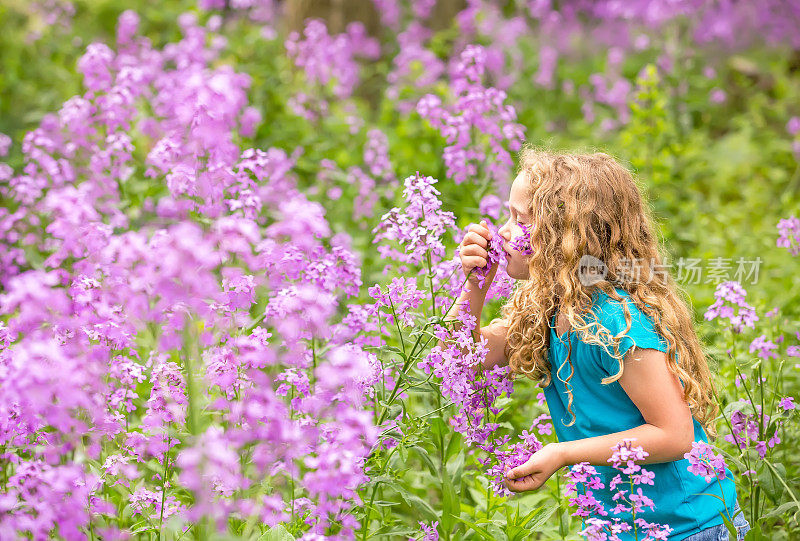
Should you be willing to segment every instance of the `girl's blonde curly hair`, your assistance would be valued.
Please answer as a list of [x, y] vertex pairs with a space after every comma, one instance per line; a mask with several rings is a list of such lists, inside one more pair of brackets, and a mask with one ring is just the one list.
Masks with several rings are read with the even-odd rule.
[[[604, 153], [580, 154], [554, 153], [527, 145], [521, 152], [519, 168], [527, 183], [530, 196], [527, 214], [532, 217], [530, 235], [529, 280], [519, 281], [510, 299], [502, 308], [500, 321], [508, 326], [506, 352], [512, 375], [523, 374], [545, 388], [551, 382], [551, 367], [548, 361], [550, 322], [557, 308], [566, 316], [571, 328], [586, 343], [605, 347], [619, 363], [618, 373], [601, 381], [605, 384], [618, 380], [623, 374], [623, 361], [618, 346], [631, 325], [630, 311], [623, 302], [627, 329], [617, 336], [611, 335], [591, 310], [592, 293], [599, 288], [617, 302], [623, 300], [614, 287], [624, 289], [638, 308], [654, 322], [656, 330], [668, 343], [668, 369], [684, 382], [684, 397], [693, 415], [703, 426], [710, 439], [717, 436], [715, 421], [719, 411], [712, 393], [714, 385], [706, 357], [694, 328], [689, 296], [678, 287], [669, 273], [662, 270], [663, 259], [650, 211], [632, 174], [611, 156]], [[608, 274], [587, 287], [579, 281], [578, 263], [586, 253], [605, 262]], [[574, 372], [570, 342], [567, 359], [570, 374], [565, 381], [569, 398], [568, 409], [574, 420], [572, 391], [569, 382]], [[628, 273], [632, 261], [640, 271], [639, 280], [631, 280]]]

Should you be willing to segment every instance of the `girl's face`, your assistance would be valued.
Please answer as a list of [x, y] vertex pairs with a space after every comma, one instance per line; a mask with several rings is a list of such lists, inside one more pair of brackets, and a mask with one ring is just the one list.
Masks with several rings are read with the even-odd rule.
[[515, 179], [511, 187], [508, 204], [509, 212], [509, 220], [497, 231], [505, 241], [503, 247], [506, 254], [508, 275], [514, 279], [525, 280], [529, 278], [529, 272], [527, 260], [528, 256], [524, 255], [511, 247], [510, 242], [514, 238], [525, 234], [521, 225], [532, 226], [530, 214], [528, 216], [529, 196], [526, 190], [524, 177], [520, 174]]

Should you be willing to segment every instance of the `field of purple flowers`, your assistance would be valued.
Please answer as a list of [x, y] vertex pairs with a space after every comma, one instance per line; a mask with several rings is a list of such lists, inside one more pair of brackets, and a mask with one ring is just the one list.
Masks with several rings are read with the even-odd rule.
[[[718, 438], [687, 453], [692, 472], [709, 480], [734, 471], [741, 508], [752, 527], [747, 541], [800, 539], [800, 431], [797, 424], [800, 370], [800, 5], [790, 1], [614, 0], [365, 0], [351, 13], [335, 3], [268, 0], [186, 0], [164, 3], [63, 0], [6, 1], [0, 4], [0, 372], [0, 539], [222, 539], [611, 540], [626, 527], [615, 514], [634, 513], [637, 540], [669, 539], [669, 525], [648, 522], [648, 489], [660, 481], [636, 462], [647, 454], [628, 439], [613, 449], [618, 508], [604, 509], [588, 490], [601, 482], [590, 464], [564, 468], [537, 491], [511, 495], [502, 476], [555, 438], [542, 391], [529, 379], [508, 377], [508, 369], [476, 370], [487, 349], [473, 338], [474, 318], [462, 311], [457, 327], [444, 319], [466, 283], [456, 249], [471, 222], [503, 223], [517, 153], [525, 142], [578, 151], [603, 149], [634, 170], [653, 206], [675, 278], [690, 297], [719, 392]], [[484, 318], [490, 319], [515, 286], [498, 254], [499, 269], [488, 290]]]

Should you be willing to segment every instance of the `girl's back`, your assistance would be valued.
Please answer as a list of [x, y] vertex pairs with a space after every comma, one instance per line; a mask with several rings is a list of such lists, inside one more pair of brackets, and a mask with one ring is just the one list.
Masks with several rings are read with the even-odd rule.
[[[617, 380], [605, 385], [600, 381], [617, 373], [619, 364], [605, 349], [597, 345], [583, 343], [578, 333], [570, 332], [558, 337], [553, 317], [548, 356], [554, 377], [544, 391], [558, 441], [572, 441], [621, 431], [636, 427], [646, 422], [638, 408], [630, 399]], [[689, 471], [690, 462], [686, 458], [675, 461], [647, 464], [644, 468], [654, 474], [654, 485], [638, 485], [653, 502], [654, 509], [647, 508], [639, 516], [647, 521], [668, 525], [673, 529], [669, 538], [679, 540], [699, 530], [723, 523], [720, 512], [725, 513], [725, 505], [713, 495], [725, 499], [729, 518], [733, 516], [736, 499], [735, 485], [729, 469], [724, 480], [713, 479], [709, 482]], [[624, 356], [631, 347], [667, 352], [668, 344], [655, 330], [652, 321], [631, 301], [625, 289], [615, 288], [616, 292], [625, 299], [631, 318], [631, 326], [619, 348]], [[592, 309], [601, 325], [615, 335], [626, 329], [623, 305], [597, 288]], [[607, 519], [617, 517], [633, 526], [631, 512], [615, 514], [611, 512], [617, 503], [612, 498], [616, 490], [609, 489], [612, 479], [620, 472], [610, 466], [595, 466], [605, 488], [593, 490], [593, 494], [609, 512]], [[709, 442], [701, 424], [693, 417], [694, 441]], [[571, 376], [566, 358], [570, 343], [574, 371]], [[575, 398], [570, 408], [574, 414], [574, 421], [568, 410], [568, 387]], [[586, 488], [579, 486], [579, 494]]]

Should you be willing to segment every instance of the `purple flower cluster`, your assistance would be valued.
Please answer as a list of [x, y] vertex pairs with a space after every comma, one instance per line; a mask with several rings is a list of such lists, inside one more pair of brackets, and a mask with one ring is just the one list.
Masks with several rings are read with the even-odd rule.
[[[648, 455], [642, 447], [633, 445], [633, 439], [624, 439], [612, 448], [613, 454], [608, 460], [619, 473], [609, 482], [609, 489], [616, 490], [611, 499], [618, 504], [609, 511], [615, 515], [630, 514], [633, 520], [633, 524], [623, 520], [619, 517], [603, 518], [609, 516], [609, 512], [593, 494], [593, 490], [606, 488], [596, 469], [587, 462], [582, 462], [572, 466], [566, 476], [567, 480], [565, 491], [570, 505], [577, 508], [573, 515], [583, 517], [586, 527], [579, 534], [592, 541], [609, 540], [619, 541], [619, 534], [626, 532], [643, 532], [646, 536], [642, 539], [667, 540], [672, 529], [667, 525], [648, 522], [639, 515], [654, 507], [652, 500], [644, 494], [641, 487], [634, 489], [634, 485], [654, 485], [654, 474], [635, 463], [645, 459]], [[621, 486], [629, 489], [617, 488]]]
[[395, 325], [395, 317], [405, 326], [413, 326], [415, 314], [411, 311], [420, 306], [425, 298], [425, 292], [417, 289], [416, 279], [395, 277], [390, 284], [386, 293], [381, 292], [381, 287], [377, 284], [369, 289], [370, 296], [376, 300], [376, 306], [388, 308], [392, 313], [382, 314], [390, 325]]
[[[75, 14], [75, 5], [68, 0], [34, 0], [29, 3], [28, 9], [31, 13], [41, 18], [44, 23], [50, 27], [56, 27], [63, 30], [69, 29], [72, 25], [72, 20]], [[37, 40], [42, 36], [42, 30], [38, 28], [30, 31], [26, 38], [31, 42]]]
[[766, 335], [761, 335], [752, 341], [749, 350], [752, 353], [758, 352], [758, 356], [765, 360], [772, 358], [776, 358], [779, 356], [774, 352], [779, 346], [767, 338]]
[[388, 180], [392, 175], [392, 167], [388, 153], [388, 139], [385, 133], [375, 127], [367, 132], [367, 141], [364, 151], [364, 161], [371, 175], [382, 180]]
[[429, 257], [433, 265], [439, 263], [447, 252], [442, 240], [443, 234], [454, 227], [455, 218], [452, 213], [441, 210], [442, 203], [438, 198], [439, 192], [433, 185], [438, 181], [431, 177], [424, 177], [418, 173], [405, 179], [403, 195], [407, 204], [405, 210], [395, 207], [381, 217], [380, 223], [373, 230], [374, 236], [373, 243], [377, 243], [383, 240], [397, 241], [403, 248], [402, 252], [385, 243], [377, 247], [379, 254], [384, 258], [414, 265], [418, 265]]
[[[732, 433], [724, 436], [725, 440], [736, 445], [739, 450], [744, 450], [750, 447], [754, 448], [762, 459], [766, 456], [768, 449], [781, 442], [779, 432], [783, 423], [783, 419], [775, 419], [774, 424], [774, 431], [770, 436], [765, 432], [770, 425], [771, 416], [764, 412], [759, 404], [750, 404], [744, 399], [740, 399], [746, 407], [734, 410], [731, 414], [730, 420]], [[791, 409], [791, 400], [782, 403]], [[752, 405], [752, 414], [743, 410], [749, 409]]]
[[497, 195], [489, 194], [482, 198], [479, 204], [479, 210], [480, 214], [488, 216], [492, 219], [497, 220], [500, 218], [501, 211], [503, 207], [503, 202]]
[[706, 443], [701, 441], [694, 441], [692, 444], [692, 450], [683, 455], [691, 463], [686, 469], [694, 474], [705, 478], [706, 482], [710, 482], [714, 478], [721, 480], [725, 479], [726, 475], [726, 466], [723, 456], [713, 452], [713, 447]]
[[446, 106], [439, 97], [429, 94], [420, 99], [417, 105], [417, 112], [439, 130], [448, 143], [443, 155], [448, 175], [457, 185], [469, 179], [475, 180], [482, 168], [485, 168], [485, 176], [497, 182], [499, 191], [505, 192], [509, 184], [509, 171], [513, 165], [509, 152], [504, 148], [505, 143], [512, 152], [520, 149], [524, 136], [524, 127], [516, 122], [516, 112], [513, 106], [506, 104], [506, 93], [495, 88], [485, 87], [482, 81], [484, 75], [486, 60], [485, 50], [481, 46], [469, 45], [461, 54], [455, 71], [452, 75], [452, 102]]
[[437, 541], [440, 539], [437, 527], [439, 525], [439, 521], [434, 521], [429, 525], [422, 522], [418, 522], [422, 536], [417, 538], [410, 538], [410, 541]]
[[719, 284], [714, 294], [716, 300], [707, 310], [704, 315], [705, 319], [710, 321], [718, 317], [729, 320], [733, 330], [737, 333], [741, 333], [746, 326], [754, 329], [754, 323], [759, 320], [754, 308], [745, 301], [746, 292], [739, 282], [735, 281], [727, 281]]
[[[600, 489], [606, 487], [601, 481], [595, 468], [587, 462], [581, 462], [572, 466], [566, 476], [565, 494], [568, 496], [569, 505], [578, 507], [572, 515], [587, 518], [596, 515], [608, 516], [608, 512], [604, 508], [600, 502], [593, 498], [591, 489]], [[578, 485], [581, 482], [583, 493], [578, 493]]]
[[[525, 464], [535, 452], [539, 451], [543, 446], [535, 435], [524, 430], [520, 437], [522, 441], [512, 444], [507, 449], [495, 448], [494, 452], [494, 456], [496, 463], [491, 466], [487, 473], [489, 477], [491, 485], [496, 495], [501, 496], [508, 496], [513, 493], [506, 488], [504, 481], [506, 473], [516, 467]], [[537, 426], [536, 421], [533, 426]]]
[[479, 277], [478, 284], [479, 288], [483, 288], [485, 284], [485, 280], [493, 267], [504, 260], [505, 253], [503, 247], [503, 239], [498, 233], [498, 229], [493, 225], [491, 221], [486, 219], [487, 226], [491, 234], [491, 238], [487, 245], [487, 264], [483, 267], [476, 267], [473, 272]]
[[[450, 420], [451, 426], [463, 435], [467, 443], [485, 451], [488, 455], [478, 460], [485, 465], [492, 461], [498, 448], [508, 442], [510, 436], [506, 435], [495, 442], [494, 433], [500, 425], [491, 419], [492, 414], [496, 416], [502, 411], [495, 406], [495, 401], [504, 394], [510, 396], [513, 391], [513, 382], [507, 377], [508, 367], [495, 366], [490, 370], [481, 370], [481, 376], [476, 374], [476, 369], [485, 359], [487, 351], [485, 338], [481, 337], [480, 342], [474, 342], [471, 330], [477, 325], [475, 319], [464, 305], [456, 317], [462, 325], [455, 330], [434, 324], [434, 335], [444, 342], [444, 347], [437, 345], [417, 364], [420, 369], [441, 379], [441, 393], [455, 404], [458, 411]], [[498, 471], [494, 474], [502, 476], [506, 471]]]
[[[532, 30], [521, 13], [507, 17], [499, 4], [480, 0], [467, 0], [465, 9], [455, 16], [459, 31], [454, 50], [458, 51], [462, 50], [471, 43], [488, 43], [484, 48], [486, 53], [486, 68], [497, 89], [507, 90], [517, 79], [524, 65], [524, 54], [518, 43]], [[450, 58], [450, 72], [457, 68], [458, 58]]]
[[295, 31], [290, 33], [285, 43], [287, 54], [293, 61], [296, 67], [302, 70], [305, 76], [305, 88], [310, 88], [311, 94], [300, 92], [291, 99], [289, 103], [296, 113], [311, 120], [317, 119], [328, 110], [328, 101], [332, 99], [341, 100], [350, 97], [360, 78], [360, 69], [356, 56], [375, 60], [380, 54], [380, 47], [378, 41], [368, 36], [362, 22], [351, 22], [344, 33], [336, 35], [330, 35], [324, 21], [317, 19], [309, 19], [301, 34]]
[[530, 240], [530, 233], [532, 226], [525, 224], [519, 224], [523, 231], [523, 234], [513, 238], [510, 243], [511, 247], [525, 256], [531, 255], [533, 252]]
[[784, 411], [788, 411], [796, 409], [796, 405], [795, 405], [793, 397], [783, 397], [779, 402], [779, 407], [781, 407]]
[[9, 154], [9, 148], [10, 150], [12, 143], [11, 139], [7, 134], [0, 133], [0, 157], [3, 157]]
[[[180, 18], [184, 39], [158, 50], [136, 33], [137, 15], [125, 11], [119, 20], [116, 48], [92, 43], [79, 62], [87, 92], [71, 98], [22, 140], [23, 168], [9, 174], [3, 195], [14, 205], [0, 211], [0, 311], [5, 316], [0, 331], [0, 458], [6, 466], [0, 474], [0, 537], [84, 539], [89, 529], [104, 540], [126, 537], [128, 524], [98, 518], [117, 513], [113, 486], [131, 487], [131, 511], [158, 529], [164, 517], [186, 529], [202, 519], [223, 530], [231, 517], [272, 525], [296, 519], [295, 527], [311, 536], [325, 536], [335, 523], [338, 536], [349, 538], [358, 525], [349, 510], [359, 503], [357, 488], [366, 480], [362, 464], [378, 437], [372, 413], [365, 407], [383, 370], [376, 356], [364, 350], [369, 339], [351, 339], [369, 329], [369, 315], [355, 309], [340, 323], [335, 322], [342, 298], [359, 294], [361, 274], [347, 234], [332, 235], [322, 207], [299, 192], [292, 171], [297, 156], [275, 149], [242, 149], [234, 142], [251, 129], [256, 114], [247, 106], [248, 77], [216, 62], [223, 43], [188, 14]], [[144, 179], [148, 179], [142, 208], [121, 204]]]
[[432, 36], [432, 31], [424, 26], [418, 21], [411, 21], [407, 28], [397, 35], [397, 41], [400, 46], [399, 50], [392, 60], [392, 69], [387, 76], [387, 82], [386, 97], [393, 101], [394, 106], [400, 113], [405, 114], [413, 111], [419, 99], [424, 93], [432, 91], [435, 84], [445, 72], [445, 63], [432, 51], [426, 47], [426, 41]]
[[787, 248], [792, 255], [795, 256], [800, 255], [800, 220], [794, 216], [789, 217], [791, 218], [781, 219], [777, 225], [780, 235], [776, 243], [778, 247]]

